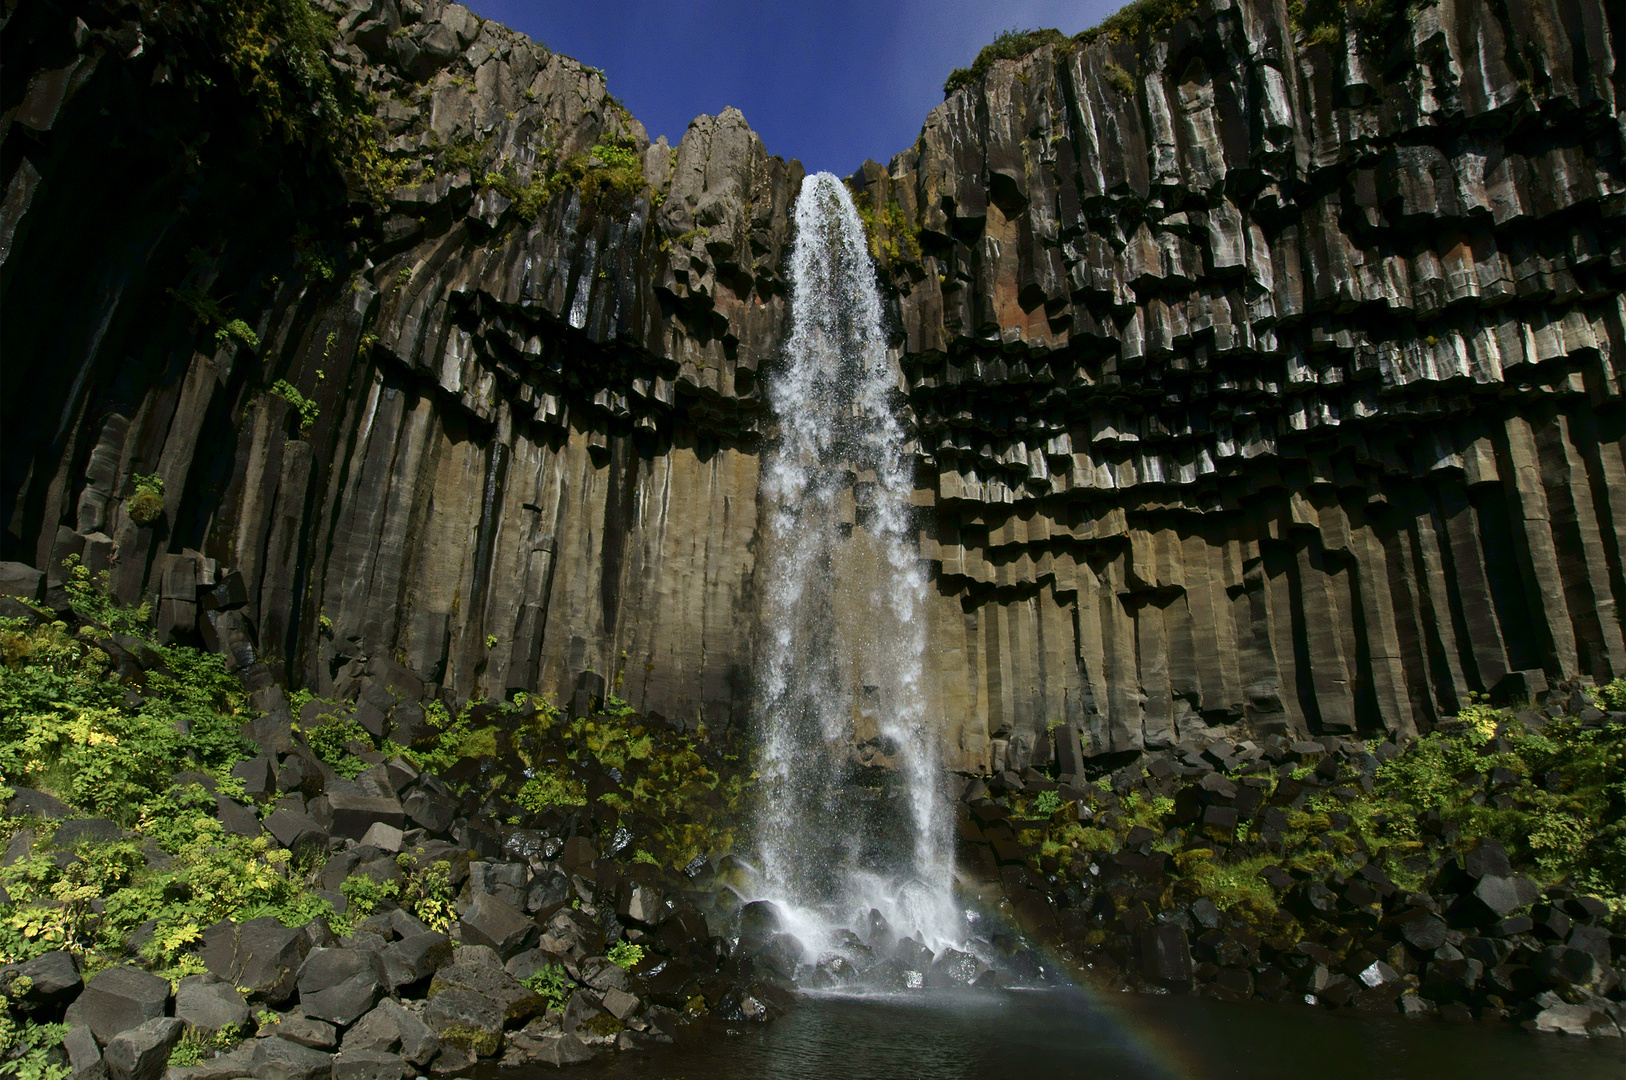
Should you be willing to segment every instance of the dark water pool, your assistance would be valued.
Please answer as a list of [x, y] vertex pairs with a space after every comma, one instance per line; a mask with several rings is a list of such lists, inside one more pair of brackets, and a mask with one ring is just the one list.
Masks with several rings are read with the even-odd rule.
[[[1407, 1021], [1398, 1016], [1333, 1013], [1300, 1006], [1233, 1005], [1186, 997], [1095, 996], [1071, 991], [898, 999], [804, 998], [793, 1013], [764, 1028], [647, 1053], [627, 1054], [570, 1071], [582, 1077], [688, 1080], [1068, 1080], [1221, 1080], [1225, 1078], [1313, 1080], [1527, 1080], [1626, 1080], [1626, 1049], [1621, 1040], [1574, 1040], [1491, 1026]], [[506, 1070], [493, 1076], [520, 1078]]]

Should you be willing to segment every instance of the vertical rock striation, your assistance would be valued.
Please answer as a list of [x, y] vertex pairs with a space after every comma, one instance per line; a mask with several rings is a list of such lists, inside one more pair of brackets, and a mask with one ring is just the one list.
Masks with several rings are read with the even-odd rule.
[[[1399, 35], [1292, 25], [1284, 4], [1205, 0], [1185, 22], [1003, 60], [930, 113], [915, 147], [849, 178], [872, 232], [916, 461], [922, 552], [932, 570], [927, 681], [958, 767], [981, 770], [1167, 745], [1210, 725], [1285, 732], [1414, 731], [1476, 692], [1626, 674], [1622, 361], [1626, 259], [1620, 11], [1601, 1], [1427, 4]], [[776, 431], [759, 383], [788, 333], [785, 264], [801, 166], [770, 155], [736, 110], [695, 120], [676, 149], [649, 140], [592, 70], [439, 0], [376, 0], [337, 10], [327, 64], [367, 125], [370, 151], [338, 170], [277, 139], [170, 7], [85, 1], [6, 14], [0, 148], [5, 557], [48, 572], [75, 553], [127, 597], [153, 597], [165, 633], [203, 635], [256, 678], [285, 677], [331, 692], [605, 694], [685, 722], [735, 723], [750, 703], [759, 550], [758, 453]], [[163, 479], [163, 515], [144, 525], [130, 515], [135, 475]]]

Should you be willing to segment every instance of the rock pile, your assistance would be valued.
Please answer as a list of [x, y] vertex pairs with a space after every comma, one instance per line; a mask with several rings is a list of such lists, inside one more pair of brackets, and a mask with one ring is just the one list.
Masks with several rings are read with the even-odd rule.
[[[292, 926], [273, 916], [224, 919], [198, 929], [169, 979], [146, 969], [157, 955], [147, 950], [161, 919], [141, 923], [99, 956], [119, 961], [82, 980], [77, 952], [61, 948], [0, 970], [0, 994], [32, 1022], [69, 1025], [62, 1051], [78, 1080], [157, 1080], [175, 1053], [169, 1080], [384, 1080], [463, 1073], [482, 1060], [560, 1065], [671, 1042], [682, 1027], [707, 1014], [725, 1021], [764, 1021], [789, 1006], [788, 985], [772, 964], [741, 954], [714, 929], [717, 873], [704, 855], [673, 871], [660, 823], [650, 817], [631, 785], [655, 769], [699, 791], [671, 811], [709, 844], [708, 814], [729, 808], [721, 794], [683, 772], [690, 742], [669, 731], [649, 734], [629, 712], [588, 717], [574, 727], [537, 725], [538, 705], [499, 714], [533, 740], [529, 760], [553, 763], [594, 795], [528, 811], [496, 770], [520, 771], [510, 736], [491, 734], [496, 755], [460, 758], [437, 773], [355, 743], [338, 758], [322, 737], [338, 711], [355, 730], [415, 742], [426, 756], [439, 744], [421, 701], [368, 697], [383, 678], [356, 686], [359, 702], [312, 700], [296, 713], [275, 685], [253, 695], [264, 712], [240, 727], [249, 755], [231, 767], [233, 784], [197, 769], [174, 774], [171, 791], [192, 791], [195, 805], [211, 809], [226, 839], [246, 838], [275, 856], [254, 866], [293, 877], [329, 913]], [[156, 873], [176, 860], [142, 831], [90, 816], [46, 792], [18, 787], [3, 810], [11, 838], [2, 865], [31, 859], [59, 878], [125, 850]], [[109, 635], [86, 621], [79, 639], [104, 654], [128, 695], [164, 671], [164, 656], [134, 636]], [[570, 739], [589, 724], [640, 741], [613, 766]], [[97, 943], [118, 923], [98, 895], [85, 917]], [[16, 905], [47, 920], [67, 902], [49, 892]], [[464, 723], [498, 715], [495, 706], [463, 709]], [[39, 613], [12, 605], [1, 614], [38, 622]], [[368, 702], [390, 706], [369, 717]], [[722, 768], [714, 749], [698, 747]]]
[[[999, 881], [1019, 923], [1065, 955], [1089, 978], [1114, 987], [1195, 992], [1227, 1000], [1259, 999], [1520, 1022], [1537, 1031], [1615, 1037], [1626, 1025], [1626, 944], [1618, 918], [1600, 898], [1561, 882], [1541, 887], [1496, 838], [1463, 836], [1447, 815], [1430, 809], [1416, 823], [1419, 843], [1388, 845], [1375, 783], [1382, 765], [1416, 752], [1414, 747], [1337, 738], [1295, 741], [1273, 735], [1257, 741], [1190, 743], [1102, 776], [1099, 785], [1066, 775], [1058, 782], [1033, 771], [968, 781], [960, 807], [961, 858]], [[1523, 710], [1512, 723], [1544, 725], [1554, 718], [1618, 743], [1626, 738], [1626, 712], [1606, 712], [1581, 693], [1553, 691], [1541, 708]], [[1448, 778], [1462, 804], [1512, 808], [1518, 775], [1498, 765]], [[1480, 746], [1481, 760], [1508, 751], [1508, 740], [1501, 734]], [[1540, 779], [1554, 793], [1565, 789], [1552, 775]]]

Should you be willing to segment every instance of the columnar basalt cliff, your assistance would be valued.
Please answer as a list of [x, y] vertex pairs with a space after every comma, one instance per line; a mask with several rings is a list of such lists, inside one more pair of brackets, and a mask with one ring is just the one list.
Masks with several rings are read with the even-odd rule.
[[[922, 554], [933, 574], [927, 681], [956, 768], [977, 771], [1130, 752], [1230, 724], [1258, 733], [1415, 732], [1478, 691], [1517, 694], [1552, 678], [1605, 680], [1626, 673], [1626, 468], [1620, 367], [1626, 336], [1621, 10], [1601, 0], [1440, 0], [1387, 27], [1296, 27], [1282, 2], [1203, 0], [1175, 25], [1036, 49], [950, 93], [909, 151], [853, 175], [887, 291], [901, 409], [915, 437]], [[333, 12], [338, 34], [320, 46], [333, 88], [253, 37], [155, 4], [7, 5], [0, 125], [5, 557], [57, 578], [75, 553], [126, 597], [152, 596], [165, 630], [229, 650], [245, 673], [352, 695], [374, 685], [501, 697], [510, 688], [619, 697], [683, 723], [737, 724], [750, 703], [760, 545], [759, 452], [776, 431], [758, 374], [778, 361], [789, 321], [784, 266], [801, 166], [770, 155], [737, 110], [695, 120], [676, 149], [649, 139], [593, 70], [439, 0], [377, 0]], [[864, 528], [866, 479], [855, 475], [852, 524]], [[322, 143], [305, 111], [351, 133]]]

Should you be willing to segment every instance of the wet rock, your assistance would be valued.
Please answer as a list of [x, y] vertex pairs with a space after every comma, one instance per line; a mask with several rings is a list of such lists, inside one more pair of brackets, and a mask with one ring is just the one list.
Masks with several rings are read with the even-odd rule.
[[1172, 988], [1188, 988], [1191, 982], [1193, 965], [1186, 933], [1175, 925], [1153, 925], [1141, 931], [1139, 942], [1140, 973], [1147, 981]]

